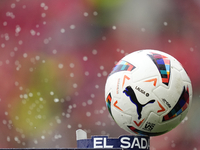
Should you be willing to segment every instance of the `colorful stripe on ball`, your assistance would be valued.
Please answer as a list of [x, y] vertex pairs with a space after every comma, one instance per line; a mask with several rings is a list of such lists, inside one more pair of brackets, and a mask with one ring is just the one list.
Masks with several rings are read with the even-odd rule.
[[153, 53], [147, 55], [152, 59], [152, 60], [157, 67], [160, 73], [162, 79], [162, 83], [168, 86], [170, 77], [170, 70], [171, 66], [170, 65], [170, 61], [168, 57], [167, 59], [167, 57], [160, 54], [155, 53], [151, 52]]
[[121, 71], [131, 71], [136, 67], [134, 66], [128, 62], [123, 60], [120, 60], [115, 66], [109, 76], [114, 73]]
[[157, 136], [165, 133], [169, 131], [157, 132], [147, 132], [139, 130], [132, 126], [127, 126], [131, 131], [138, 135], [145, 136]]
[[110, 92], [106, 99], [106, 105], [110, 114], [112, 116], [113, 120], [114, 118], [111, 111], [111, 103], [112, 99], [111, 94]]
[[184, 85], [182, 93], [177, 103], [173, 108], [168, 114], [164, 116], [162, 121], [166, 121], [171, 119], [181, 114], [189, 105], [189, 90], [187, 86], [187, 90]]

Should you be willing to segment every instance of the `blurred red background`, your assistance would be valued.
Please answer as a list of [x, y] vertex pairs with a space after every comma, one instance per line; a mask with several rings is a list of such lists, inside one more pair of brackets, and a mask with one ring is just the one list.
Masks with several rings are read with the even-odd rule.
[[191, 79], [193, 86], [193, 103], [188, 115], [180, 125], [168, 133], [161, 136], [151, 138], [151, 150], [166, 150], [170, 149], [183, 150], [189, 149], [194, 150], [200, 149], [199, 108], [200, 69], [199, 65], [200, 61], [199, 41], [200, 35], [200, 3], [197, 1], [148, 1], [133, 1], [129, 0], [125, 1], [87, 0], [78, 1], [70, 0], [60, 0], [56, 1], [50, 0], [9, 0], [0, 0], [0, 7], [0, 96], [0, 148], [37, 147], [76, 147], [75, 131], [79, 128], [86, 130], [89, 137], [92, 135], [108, 135], [112, 137], [117, 137], [122, 134], [127, 134], [114, 123], [107, 110], [104, 98], [104, 88], [107, 77], [115, 63], [125, 55], [134, 51], [144, 49], [154, 49], [166, 52], [179, 60], [187, 71]]

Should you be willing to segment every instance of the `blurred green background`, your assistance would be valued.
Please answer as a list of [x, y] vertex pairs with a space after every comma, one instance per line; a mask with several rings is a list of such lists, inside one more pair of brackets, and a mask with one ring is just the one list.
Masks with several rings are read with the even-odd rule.
[[107, 77], [115, 63], [128, 53], [138, 50], [145, 49], [156, 49], [168, 53], [178, 59], [182, 64], [190, 76], [193, 86], [193, 101], [192, 106], [187, 116], [178, 127], [168, 133], [161, 136], [151, 138], [151, 150], [167, 150], [171, 149], [182, 150], [196, 150], [200, 149], [200, 119], [199, 115], [200, 97], [200, 66], [200, 41], [200, 2], [195, 0], [189, 1], [174, 0], [164, 1], [152, 0], [154, 1], [145, 1], [117, 0], [113, 1], [103, 0], [56, 0], [0, 0], [0, 7], [0, 123], [0, 148], [24, 148], [28, 147], [63, 148], [76, 147], [75, 131], [80, 128], [84, 129], [88, 134], [88, 138], [92, 135], [108, 135], [112, 137], [117, 137], [123, 134], [128, 134], [116, 125], [110, 116], [106, 107], [104, 97], [104, 88]]

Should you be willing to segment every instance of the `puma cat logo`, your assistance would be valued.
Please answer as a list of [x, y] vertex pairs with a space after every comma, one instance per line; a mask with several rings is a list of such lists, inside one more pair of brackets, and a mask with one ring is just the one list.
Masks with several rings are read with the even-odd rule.
[[131, 102], [135, 104], [137, 108], [138, 119], [140, 120], [142, 116], [141, 114], [143, 107], [147, 105], [148, 104], [156, 102], [154, 101], [156, 100], [151, 100], [145, 104], [140, 104], [139, 101], [138, 101], [134, 91], [131, 86], [127, 86], [123, 92], [124, 93], [130, 98]]

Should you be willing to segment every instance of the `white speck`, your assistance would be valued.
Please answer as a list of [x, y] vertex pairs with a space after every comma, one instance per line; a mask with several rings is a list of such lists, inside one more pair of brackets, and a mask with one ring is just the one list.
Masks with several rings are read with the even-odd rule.
[[101, 125], [101, 121], [97, 121], [95, 124], [99, 126]]
[[15, 32], [18, 33], [21, 31], [21, 27], [18, 25], [16, 25], [16, 27]]
[[88, 70], [87, 72], [86, 70], [85, 75], [88, 76], [89, 74]]
[[23, 5], [22, 8], [25, 9], [26, 7], [26, 5]]
[[101, 77], [101, 73], [97, 73], [97, 77]]
[[72, 109], [72, 105], [69, 105], [68, 108], [71, 109]]
[[91, 116], [91, 113], [90, 112], [86, 112], [86, 116], [89, 117]]
[[23, 98], [23, 95], [21, 94], [18, 96], [21, 98]]
[[36, 56], [35, 58], [36, 60], [40, 60], [40, 56]]
[[14, 51], [17, 51], [19, 49], [16, 47], [14, 47]]
[[112, 29], [115, 30], [116, 30], [116, 26], [112, 26]]
[[94, 98], [96, 96], [93, 94], [91, 94], [91, 98]]
[[23, 95], [24, 99], [27, 99], [29, 97], [27, 96], [29, 95], [25, 94]]
[[78, 96], [80, 94], [77, 92], [75, 92], [75, 96]]
[[4, 48], [5, 46], [4, 42], [3, 44], [2, 42], [1, 47]]
[[68, 112], [66, 115], [66, 118], [70, 118], [70, 114]]
[[54, 54], [58, 53], [57, 52], [57, 50], [55, 49], [51, 52]]
[[70, 63], [69, 67], [70, 66], [72, 68], [76, 67], [75, 66], [74, 63]]
[[[104, 135], [106, 134], [106, 131], [102, 130], [104, 131], [101, 131], [101, 134]], [[104, 123], [103, 126], [105, 126]]]
[[42, 134], [41, 139], [45, 139], [45, 136], [43, 135]]
[[78, 124], [78, 128], [82, 128], [82, 124]]
[[33, 37], [36, 33], [35, 30], [31, 29], [30, 32]]
[[53, 137], [56, 139], [62, 138], [62, 135], [58, 134], [57, 134]]
[[7, 121], [5, 120], [1, 121], [4, 123], [2, 124], [7, 124]]
[[99, 85], [95, 85], [95, 88], [98, 89], [99, 87]]
[[103, 73], [103, 76], [107, 76], [108, 75], [107, 71], [103, 71], [102, 75]]
[[8, 114], [8, 112], [5, 112], [6, 117]]
[[165, 135], [164, 140], [168, 140], [168, 137], [166, 136]]
[[86, 17], [88, 16], [88, 13], [86, 12], [85, 11], [83, 15]]
[[7, 136], [7, 141], [10, 142], [10, 138], [11, 137]]
[[87, 61], [88, 59], [87, 55], [86, 57], [85, 55], [83, 58], [83, 61]]
[[70, 77], [74, 77], [74, 73], [70, 73]]
[[45, 6], [45, 3], [41, 3], [40, 6], [43, 7]]
[[85, 101], [84, 103], [83, 101], [82, 106], [86, 106], [87, 105]]
[[77, 88], [78, 86], [75, 82], [73, 85], [73, 88]]
[[97, 16], [98, 14], [95, 10], [93, 13], [94, 16]]
[[58, 124], [61, 124], [62, 120], [61, 122], [61, 119], [57, 118], [56, 121]]
[[177, 145], [173, 142], [172, 144], [171, 144], [172, 149], [173, 148]]
[[60, 64], [59, 63], [58, 68], [62, 69], [64, 65], [62, 64]]
[[44, 21], [43, 23], [45, 26], [46, 22], [46, 21]]
[[6, 12], [6, 16], [9, 17], [11, 17], [13, 20], [15, 18], [15, 14], [14, 16], [13, 12]]
[[194, 48], [191, 47], [190, 50], [192, 53], [194, 50]]
[[5, 63], [8, 64], [11, 62], [8, 60], [6, 60]]
[[52, 91], [51, 90], [50, 95], [54, 95], [54, 92]]
[[19, 86], [19, 82], [16, 81], [15, 84], [15, 86]]
[[33, 97], [33, 93], [29, 93], [29, 97]]
[[93, 55], [96, 55], [97, 54], [97, 50], [95, 49], [93, 49], [92, 52]]
[[11, 6], [11, 8], [15, 8], [16, 4], [14, 3], [12, 3]]
[[70, 25], [70, 29], [75, 29], [75, 25]]
[[24, 53], [23, 56], [25, 58], [27, 58], [28, 54], [26, 53]]
[[69, 128], [71, 128], [71, 125], [66, 126]]
[[37, 118], [40, 119], [43, 117], [40, 115], [38, 115]]
[[7, 24], [7, 22], [5, 20], [3, 23], [3, 26], [6, 26]]
[[165, 27], [166, 26], [169, 24], [166, 22], [163, 23]]
[[16, 136], [15, 138], [14, 136], [14, 140], [17, 141], [20, 139]]
[[106, 38], [105, 35], [104, 37], [103, 35], [102, 40], [104, 40], [105, 42]]
[[44, 6], [44, 10], [48, 10], [48, 6]]
[[100, 70], [104, 70], [104, 66], [100, 66]]
[[56, 98], [54, 100], [55, 103], [59, 102], [59, 100], [60, 99]]
[[38, 144], [38, 141], [36, 140], [33, 141], [35, 142], [33, 143]]
[[21, 40], [17, 43], [20, 45], [24, 44], [23, 43], [23, 41]]
[[65, 31], [65, 29], [63, 28], [59, 31], [62, 33], [66, 32]]
[[147, 30], [145, 28], [141, 28], [141, 31], [144, 32]]
[[5, 40], [8, 41], [9, 39], [9, 34], [7, 32], [5, 35]]
[[88, 100], [87, 103], [90, 105], [93, 103], [92, 100]]
[[187, 122], [188, 118], [187, 115], [181, 122], [183, 124], [186, 120]]
[[171, 43], [171, 40], [169, 38], [168, 42]]
[[32, 72], [33, 72], [34, 69], [33, 68], [29, 68], [29, 71]]
[[48, 44], [49, 42], [49, 40], [48, 39], [44, 39], [44, 44]]

